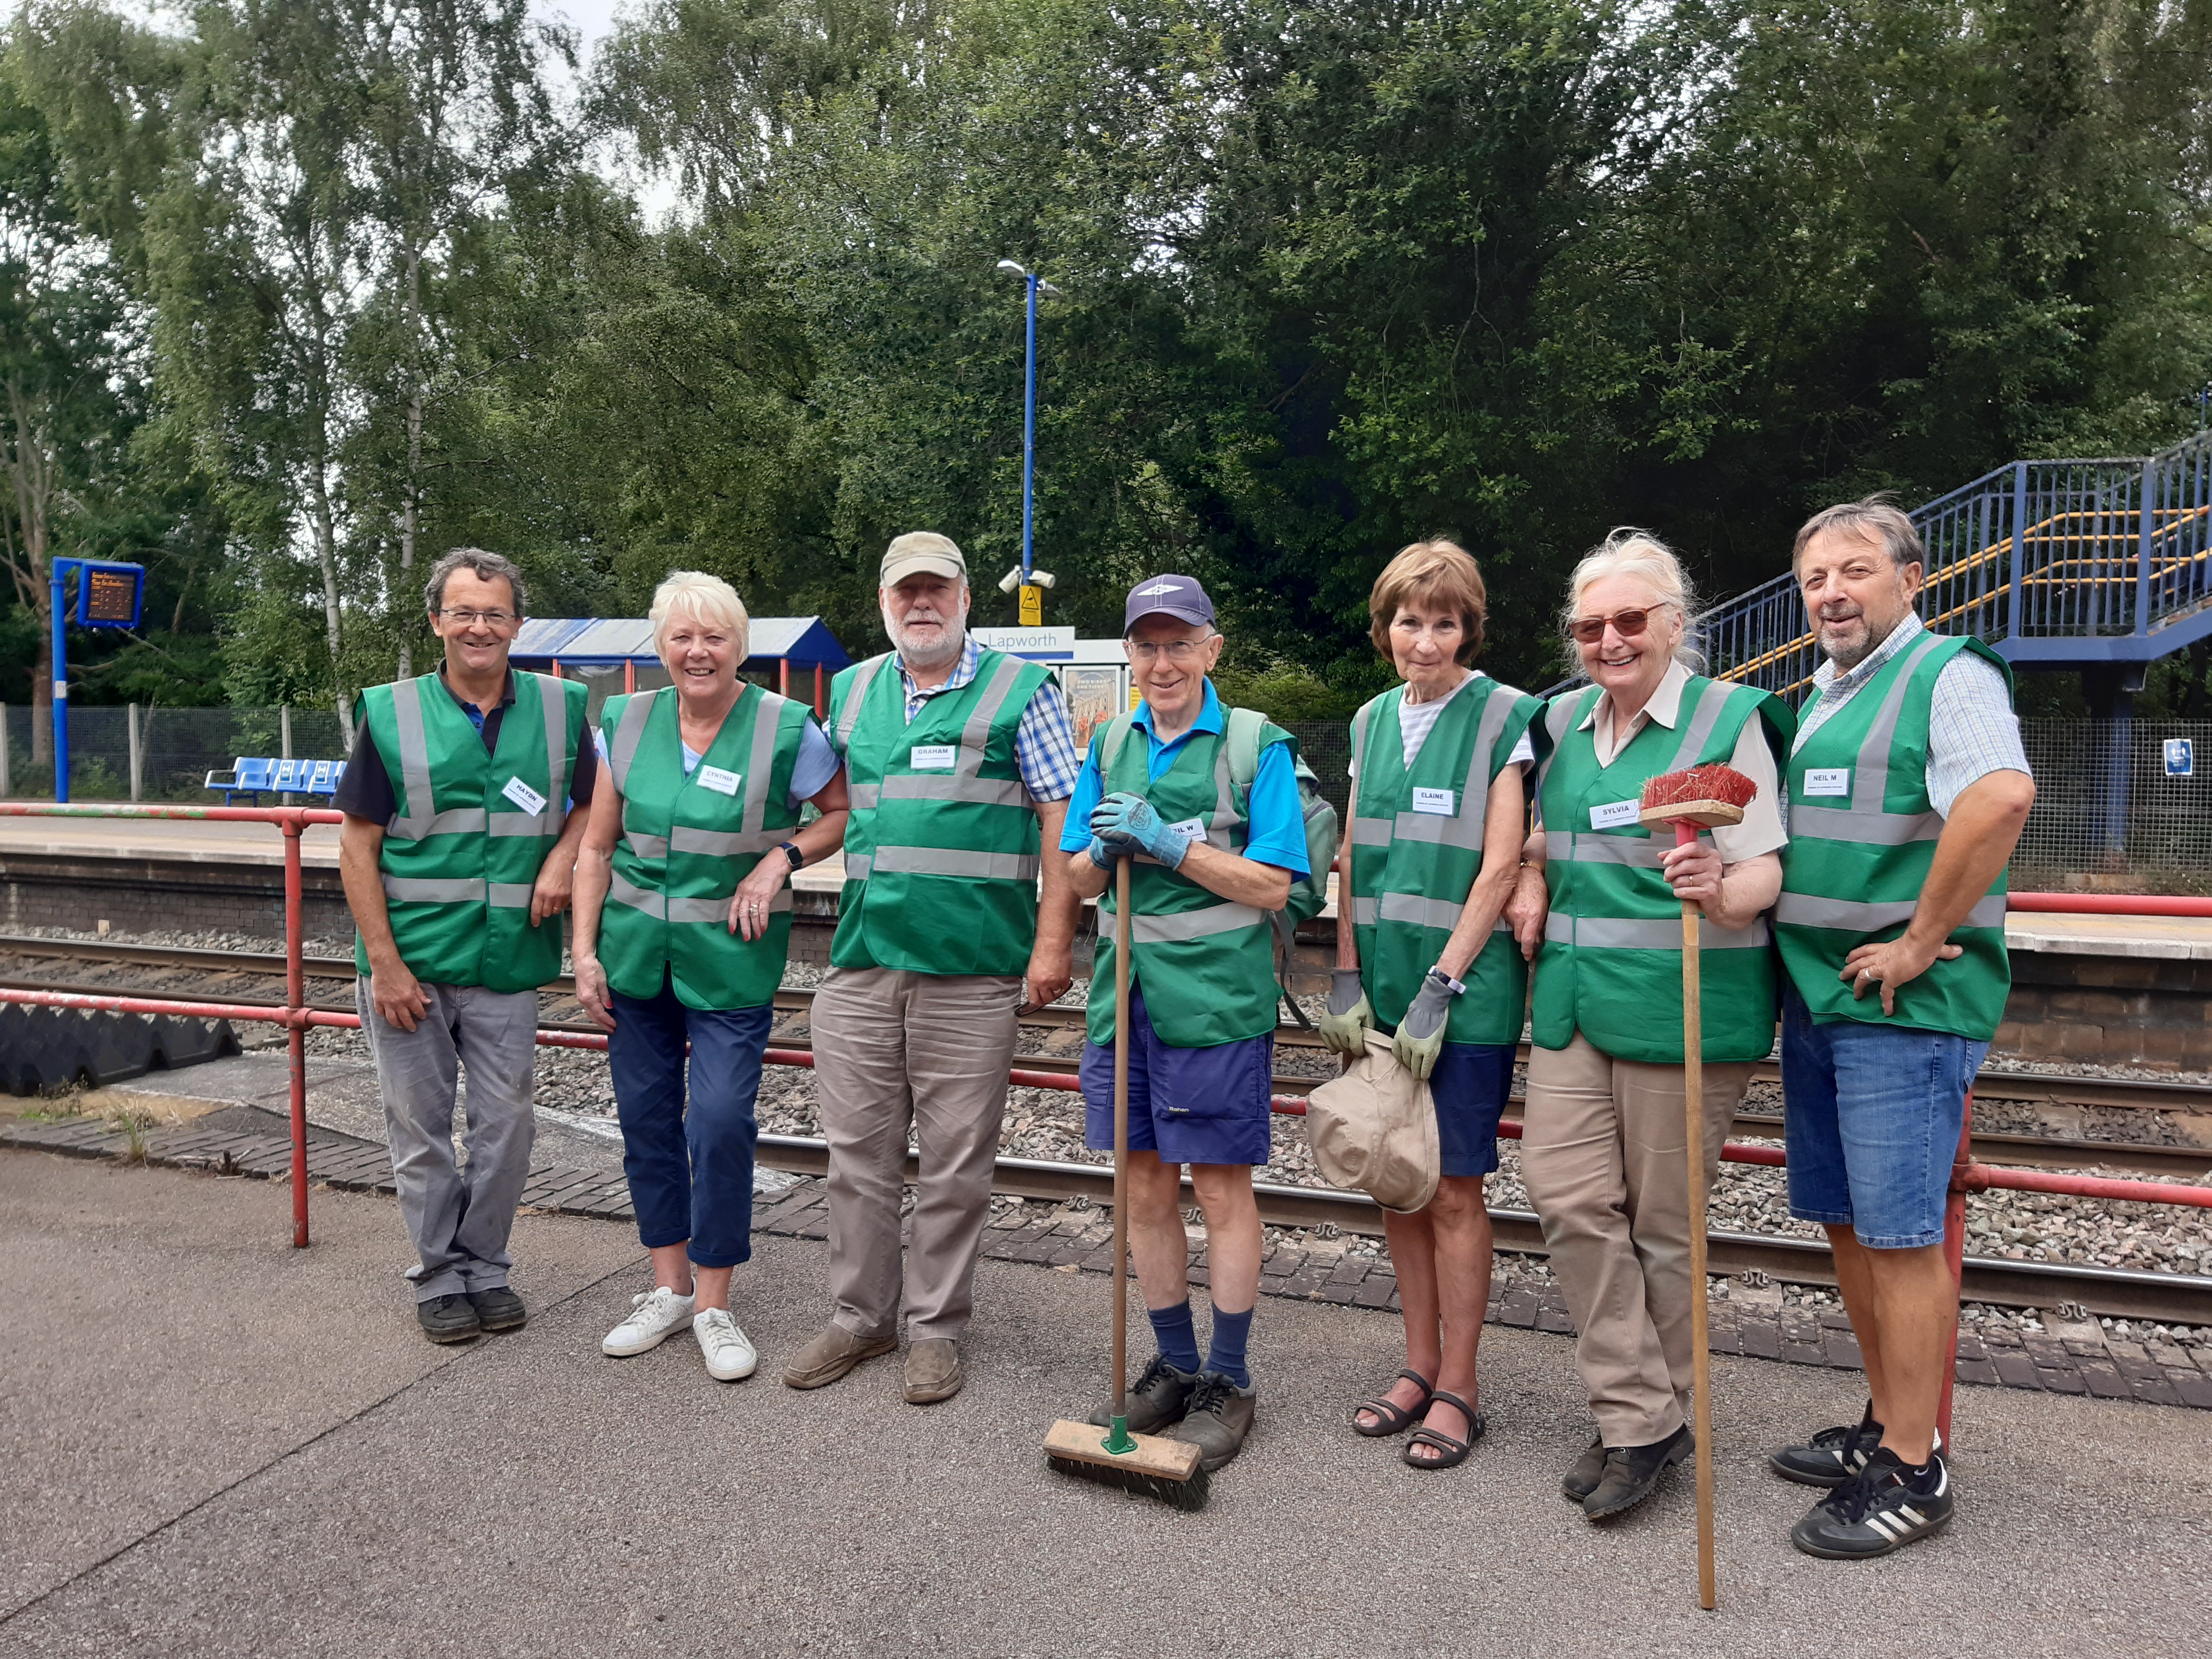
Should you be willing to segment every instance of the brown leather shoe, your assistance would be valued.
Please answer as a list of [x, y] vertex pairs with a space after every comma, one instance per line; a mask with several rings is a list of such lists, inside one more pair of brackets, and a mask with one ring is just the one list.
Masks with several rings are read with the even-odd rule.
[[791, 1360], [782, 1378], [787, 1386], [802, 1390], [818, 1388], [840, 1379], [862, 1361], [892, 1351], [897, 1346], [893, 1336], [866, 1340], [853, 1334], [832, 1322]]
[[965, 1380], [956, 1342], [949, 1339], [921, 1339], [909, 1344], [905, 1366], [904, 1396], [908, 1402], [919, 1405], [937, 1402], [951, 1398], [959, 1391]]
[[1201, 1450], [1200, 1468], [1211, 1474], [1237, 1457], [1255, 1418], [1257, 1387], [1239, 1389], [1222, 1372], [1202, 1370], [1188, 1400], [1188, 1411], [1172, 1437], [1198, 1445]]

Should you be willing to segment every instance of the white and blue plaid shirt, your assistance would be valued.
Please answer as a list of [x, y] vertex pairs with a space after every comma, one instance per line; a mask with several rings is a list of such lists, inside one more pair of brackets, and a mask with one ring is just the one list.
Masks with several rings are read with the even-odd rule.
[[[1024, 712], [1016, 733], [1016, 760], [1024, 783], [1032, 799], [1042, 802], [1066, 800], [1073, 792], [1083, 762], [1076, 750], [1067, 706], [1057, 678], [1048, 678], [1035, 694]], [[910, 725], [927, 699], [968, 686], [975, 677], [981, 651], [973, 638], [965, 639], [958, 664], [945, 684], [927, 689], [918, 687], [901, 657], [893, 657], [905, 692], [905, 718]]]
[[[1978, 779], [2000, 770], [2013, 770], [2033, 775], [2021, 744], [2018, 721], [2002, 672], [1974, 652], [1961, 652], [1943, 669], [1936, 684], [1931, 702], [1926, 784], [1934, 810], [1946, 819], [1959, 796]], [[1832, 660], [1824, 660], [1814, 675], [1814, 696], [1801, 712], [1793, 744], [1794, 754], [1814, 730], [1835, 714], [1900, 651], [1928, 630], [1917, 615], [1909, 614], [1863, 662], [1840, 674]]]

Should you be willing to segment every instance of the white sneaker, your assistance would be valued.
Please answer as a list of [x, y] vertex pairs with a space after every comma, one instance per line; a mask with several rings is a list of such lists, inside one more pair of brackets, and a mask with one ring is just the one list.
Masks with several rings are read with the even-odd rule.
[[633, 1311], [602, 1340], [602, 1352], [617, 1357], [630, 1357], [653, 1349], [693, 1319], [696, 1293], [680, 1295], [664, 1286], [633, 1297]]
[[757, 1366], [757, 1356], [753, 1346], [726, 1309], [709, 1309], [697, 1314], [691, 1323], [709, 1373], [719, 1381], [735, 1381], [750, 1376]]

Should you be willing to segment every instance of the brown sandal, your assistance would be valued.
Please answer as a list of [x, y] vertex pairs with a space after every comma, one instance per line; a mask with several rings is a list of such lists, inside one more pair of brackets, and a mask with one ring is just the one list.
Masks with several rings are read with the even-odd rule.
[[[1356, 1432], [1365, 1437], [1389, 1437], [1402, 1432], [1414, 1425], [1425, 1412], [1435, 1391], [1427, 1379], [1409, 1369], [1399, 1370], [1395, 1380], [1413, 1380], [1423, 1390], [1423, 1399], [1410, 1409], [1401, 1407], [1382, 1395], [1354, 1407], [1350, 1419]], [[1360, 1423], [1359, 1412], [1372, 1412], [1379, 1420], [1371, 1425]]]
[[[1460, 1410], [1469, 1424], [1466, 1439], [1456, 1438], [1425, 1424], [1415, 1430], [1401, 1458], [1410, 1468], [1424, 1470], [1438, 1470], [1454, 1468], [1467, 1461], [1474, 1444], [1486, 1433], [1487, 1417], [1455, 1395], [1441, 1389], [1431, 1393], [1431, 1404], [1440, 1401]], [[1442, 1455], [1433, 1458], [1418, 1458], [1413, 1455], [1414, 1446], [1428, 1446]]]

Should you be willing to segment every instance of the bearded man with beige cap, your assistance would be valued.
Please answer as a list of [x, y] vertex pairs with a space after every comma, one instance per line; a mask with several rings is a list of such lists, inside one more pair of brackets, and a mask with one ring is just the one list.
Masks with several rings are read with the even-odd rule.
[[[893, 650], [842, 671], [832, 685], [830, 734], [847, 763], [851, 804], [839, 922], [811, 1015], [819, 1115], [829, 1146], [830, 1323], [794, 1358], [783, 1379], [794, 1389], [820, 1388], [896, 1346], [902, 1309], [909, 1342], [903, 1397], [920, 1405], [951, 1398], [964, 1381], [957, 1346], [970, 1318], [975, 1262], [985, 1223], [1020, 1007], [1050, 1003], [1069, 988], [1078, 905], [1063, 860], [1041, 858], [1041, 846], [1056, 844], [1080, 766], [1064, 697], [1048, 668], [978, 647], [965, 631], [971, 593], [963, 555], [947, 537], [915, 532], [893, 540], [881, 561], [878, 601]], [[911, 1129], [920, 1162], [909, 1242], [902, 1255], [902, 1170]]]

